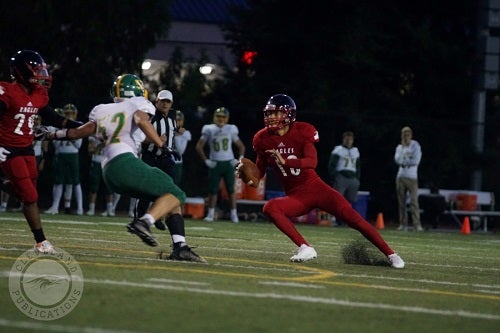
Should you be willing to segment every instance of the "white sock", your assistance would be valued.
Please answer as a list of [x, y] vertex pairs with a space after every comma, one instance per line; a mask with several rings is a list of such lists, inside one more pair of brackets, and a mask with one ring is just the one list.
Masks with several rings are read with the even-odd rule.
[[130, 198], [129, 209], [129, 211], [134, 211], [136, 205], [137, 199], [135, 198]]
[[83, 208], [82, 191], [81, 184], [78, 184], [74, 186], [75, 198], [77, 202], [77, 209], [82, 212]]
[[112, 207], [113, 211], [115, 210], [118, 203], [121, 197], [121, 195], [117, 193], [114, 193], [113, 196], [113, 200]]
[[231, 209], [230, 212], [231, 216], [237, 216], [237, 209]]
[[63, 185], [61, 184], [57, 184], [53, 186], [53, 201], [52, 208], [57, 210], [59, 208], [60, 202], [62, 196], [63, 190]]
[[177, 234], [175, 234], [171, 236], [173, 243], [183, 242], [184, 243], [186, 242], [185, 237]]
[[95, 211], [95, 203], [89, 203], [89, 211]]
[[207, 217], [214, 218], [215, 210], [215, 208], [208, 208]]
[[140, 218], [140, 219], [145, 221], [149, 223], [150, 225], [154, 225], [155, 221], [155, 220], [152, 215], [151, 215], [147, 213], [145, 215]]

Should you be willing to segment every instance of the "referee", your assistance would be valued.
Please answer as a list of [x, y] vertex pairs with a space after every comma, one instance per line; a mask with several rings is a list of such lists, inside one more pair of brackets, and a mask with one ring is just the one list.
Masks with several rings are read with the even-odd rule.
[[[158, 94], [155, 102], [156, 110], [155, 115], [151, 118], [151, 122], [163, 142], [167, 143], [168, 147], [173, 148], [174, 137], [176, 129], [175, 113], [169, 115], [173, 102], [173, 94], [168, 90], [161, 90]], [[171, 157], [163, 155], [160, 149], [147, 139], [142, 142], [142, 160], [149, 165], [158, 168], [166, 173], [174, 179], [175, 165], [174, 161]], [[142, 199], [137, 201], [135, 216], [143, 216], [146, 212], [150, 204], [147, 200]], [[161, 220], [157, 220], [154, 225], [161, 230], [165, 230], [165, 226]], [[173, 219], [181, 217], [178, 213], [168, 217], [166, 222], [168, 226], [173, 216], [179, 215]]]

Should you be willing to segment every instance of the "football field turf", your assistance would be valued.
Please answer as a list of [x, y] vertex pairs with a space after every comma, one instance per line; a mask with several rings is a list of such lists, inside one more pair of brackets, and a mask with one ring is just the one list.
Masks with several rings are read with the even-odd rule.
[[463, 235], [457, 230], [446, 232], [403, 233], [387, 229], [381, 231], [384, 238], [406, 260], [406, 269], [398, 270], [382, 265], [344, 264], [341, 253], [343, 248], [354, 241], [363, 242], [360, 234], [353, 229], [300, 225], [296, 226], [317, 250], [319, 258], [305, 263], [290, 263], [289, 259], [295, 248], [293, 243], [269, 222], [241, 222], [237, 225], [225, 220], [211, 223], [186, 219], [187, 241], [194, 251], [208, 260], [208, 264], [169, 261], [157, 258], [159, 251], [170, 252], [170, 238], [167, 232], [153, 230], [160, 245], [156, 248], [147, 247], [136, 236], [126, 232], [127, 217], [96, 217], [61, 215], [53, 216], [43, 215], [44, 231], [54, 246], [70, 254], [78, 264], [83, 275], [83, 287], [80, 299], [67, 314], [55, 320], [32, 319], [15, 305], [10, 285], [18, 258], [33, 246], [32, 235], [22, 215], [14, 213], [0, 214], [0, 268], [2, 273], [0, 285], [0, 332], [262, 332], [425, 332], [500, 332], [500, 236], [496, 234], [479, 234]]

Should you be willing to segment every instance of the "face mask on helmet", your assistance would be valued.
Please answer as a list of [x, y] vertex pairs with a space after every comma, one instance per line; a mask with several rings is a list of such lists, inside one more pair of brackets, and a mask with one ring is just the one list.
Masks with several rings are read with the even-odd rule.
[[228, 123], [229, 117], [229, 113], [228, 109], [224, 107], [219, 107], [221, 108], [216, 109], [213, 116], [213, 121], [217, 126], [221, 127]]
[[75, 105], [70, 103], [67, 103], [63, 108], [63, 113], [65, 117], [75, 120], [77, 117], [78, 111]]
[[263, 110], [264, 116], [264, 123], [267, 128], [276, 129], [280, 129], [287, 125], [291, 125], [296, 119], [296, 107], [295, 103], [292, 98], [287, 95], [283, 94], [278, 94], [272, 96], [267, 102]]
[[117, 78], [113, 84], [111, 91], [111, 95], [115, 102], [122, 99], [135, 97], [138, 96], [142, 96], [148, 99], [148, 93], [144, 86], [143, 82], [140, 78], [135, 75], [131, 74], [123, 74]]
[[52, 77], [48, 74], [47, 66], [40, 54], [31, 50], [20, 50], [11, 59], [10, 68], [13, 79], [27, 87], [32, 87], [35, 85], [40, 85], [50, 89], [52, 82]]

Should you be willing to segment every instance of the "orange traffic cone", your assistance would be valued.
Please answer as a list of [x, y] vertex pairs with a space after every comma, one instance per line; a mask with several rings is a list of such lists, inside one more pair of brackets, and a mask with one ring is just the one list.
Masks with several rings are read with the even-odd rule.
[[383, 213], [379, 212], [377, 217], [375, 227], [378, 229], [383, 229], [385, 228], [384, 224]]
[[470, 223], [469, 217], [467, 216], [465, 216], [463, 221], [461, 231], [461, 233], [466, 235], [471, 234]]

